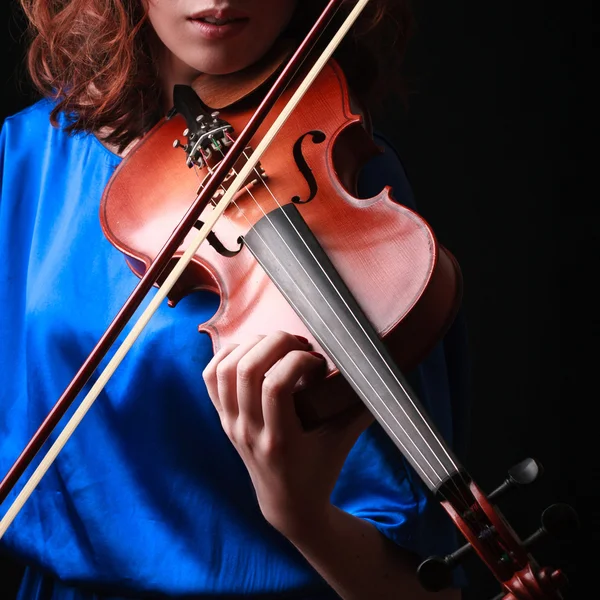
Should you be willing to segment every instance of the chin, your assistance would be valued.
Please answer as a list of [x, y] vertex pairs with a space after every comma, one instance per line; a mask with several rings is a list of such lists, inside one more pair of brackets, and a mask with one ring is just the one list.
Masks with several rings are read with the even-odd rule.
[[[240, 40], [226, 47], [221, 46], [220, 48], [203, 47], [197, 54], [191, 54], [188, 50], [187, 56], [184, 55], [180, 57], [196, 71], [212, 75], [224, 75], [233, 73], [244, 69], [259, 60], [262, 55], [268, 51], [268, 46], [264, 47], [256, 45], [248, 44], [246, 40]], [[248, 52], [248, 48], [252, 48], [252, 52]]]
[[198, 61], [194, 68], [201, 73], [204, 73], [212, 75], [227, 75], [244, 69], [252, 64], [255, 60], [248, 60], [248, 57], [234, 59], [230, 57], [219, 59]]

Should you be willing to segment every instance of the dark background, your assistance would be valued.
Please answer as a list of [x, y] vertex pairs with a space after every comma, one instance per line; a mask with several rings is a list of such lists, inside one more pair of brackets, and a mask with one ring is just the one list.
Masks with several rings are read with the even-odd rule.
[[[416, 2], [419, 29], [409, 53], [407, 67], [414, 89], [408, 112], [399, 112], [398, 104], [390, 102], [384, 115], [376, 119], [399, 149], [423, 216], [431, 223], [441, 242], [458, 257], [465, 279], [464, 304], [473, 359], [473, 400], [470, 451], [465, 465], [486, 492], [500, 484], [510, 466], [531, 455], [543, 462], [546, 472], [538, 483], [507, 498], [500, 506], [518, 533], [524, 538], [538, 526], [540, 512], [552, 502], [567, 502], [576, 507], [582, 522], [581, 535], [571, 544], [544, 543], [536, 555], [541, 563], [561, 566], [571, 579], [570, 599], [597, 597], [591, 579], [599, 554], [595, 546], [600, 518], [596, 504], [600, 487], [594, 421], [597, 410], [595, 334], [597, 330], [595, 286], [597, 236], [592, 218], [598, 193], [581, 182], [592, 170], [591, 152], [597, 131], [593, 117], [585, 109], [598, 68], [592, 57], [594, 41], [590, 18], [574, 3], [506, 0], [498, 4], [461, 0], [450, 2]], [[27, 83], [19, 85], [24, 44], [14, 17], [15, 2], [2, 3], [2, 21], [9, 48], [2, 66], [3, 96], [2, 118], [27, 105], [32, 99]], [[488, 600], [499, 591], [495, 583], [476, 559], [465, 564], [472, 584], [465, 600]], [[19, 567], [0, 557], [0, 598], [10, 598], [19, 573]]]

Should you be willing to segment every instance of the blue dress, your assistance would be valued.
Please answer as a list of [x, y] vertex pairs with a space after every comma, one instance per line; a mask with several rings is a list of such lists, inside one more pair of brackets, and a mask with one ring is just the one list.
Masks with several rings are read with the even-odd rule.
[[[337, 597], [286, 539], [266, 523], [259, 510], [246, 468], [224, 433], [200, 375], [213, 353], [208, 337], [197, 333], [197, 325], [207, 320], [217, 308], [218, 298], [208, 293], [194, 293], [174, 309], [162, 305], [0, 543], [0, 549], [28, 566], [20, 593], [21, 600], [72, 600], [155, 596], [199, 598], [284, 597], [316, 600]], [[0, 221], [0, 477], [6, 473], [73, 376], [138, 281], [126, 265], [122, 254], [108, 242], [101, 231], [98, 209], [102, 191], [121, 160], [90, 134], [69, 135], [49, 124], [50, 102], [44, 100], [4, 121], [0, 143], [1, 180]], [[377, 424], [362, 434], [347, 460], [332, 499], [337, 506], [372, 523], [391, 540], [424, 556], [455, 549], [454, 527]], [[464, 406], [462, 358], [464, 340], [460, 332], [448, 336], [412, 375], [421, 399], [445, 438], [451, 441], [457, 428], [457, 406]], [[399, 160], [390, 148], [367, 166], [361, 177], [361, 195], [373, 195], [390, 183], [398, 200], [411, 206], [412, 196]], [[0, 509], [1, 517], [22, 485], [23, 479]]]

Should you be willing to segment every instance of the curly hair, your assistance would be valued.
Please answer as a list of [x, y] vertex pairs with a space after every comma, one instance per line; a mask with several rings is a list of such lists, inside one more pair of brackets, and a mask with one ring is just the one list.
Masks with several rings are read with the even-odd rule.
[[[163, 102], [157, 68], [157, 50], [156, 37], [146, 17], [146, 0], [19, 0], [28, 19], [31, 38], [27, 59], [27, 67], [34, 85], [41, 94], [57, 101], [50, 116], [53, 125], [58, 126], [58, 115], [63, 112], [67, 119], [66, 130], [95, 133], [108, 143], [122, 150], [150, 129], [163, 115]], [[412, 27], [411, 12], [407, 0], [372, 0], [354, 28], [354, 36], [344, 41], [336, 56], [355, 90], [366, 101], [365, 94], [376, 89], [384, 68], [395, 67], [401, 62]], [[325, 6], [325, 0], [318, 0], [298, 9], [289, 29], [299, 36], [307, 31], [308, 25]]]

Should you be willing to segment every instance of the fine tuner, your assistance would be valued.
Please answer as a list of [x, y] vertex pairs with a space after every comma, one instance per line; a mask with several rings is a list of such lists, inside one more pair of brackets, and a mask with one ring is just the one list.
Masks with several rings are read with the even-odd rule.
[[228, 122], [219, 118], [219, 111], [209, 112], [190, 86], [176, 85], [174, 89], [174, 108], [170, 116], [172, 116], [178, 112], [186, 119], [187, 126], [183, 132], [183, 136], [187, 138], [187, 143], [183, 144], [177, 138], [173, 143], [174, 148], [181, 148], [187, 153], [186, 165], [190, 168], [194, 167], [203, 168], [207, 165], [214, 152], [222, 153], [233, 144], [233, 128]]
[[[173, 148], [181, 148], [187, 153], [186, 164], [189, 168], [201, 169], [206, 168], [207, 172], [200, 183], [199, 192], [203, 187], [215, 168], [225, 155], [228, 149], [233, 143], [234, 128], [230, 123], [219, 117], [220, 111], [210, 112], [191, 87], [177, 84], [174, 88], [174, 106], [167, 118], [171, 118], [179, 113], [186, 119], [186, 127], [183, 131], [183, 136], [187, 138], [184, 144], [178, 139], [174, 139]], [[233, 169], [225, 177], [221, 185], [212, 197], [211, 203], [214, 207], [221, 199], [253, 153], [252, 146], [246, 146], [241, 156], [235, 164]], [[258, 183], [267, 181], [267, 175], [259, 160], [244, 183], [244, 189], [249, 189]], [[211, 232], [208, 239], [209, 243], [226, 256], [233, 256], [240, 250], [229, 251], [219, 242], [215, 245], [215, 234]]]

